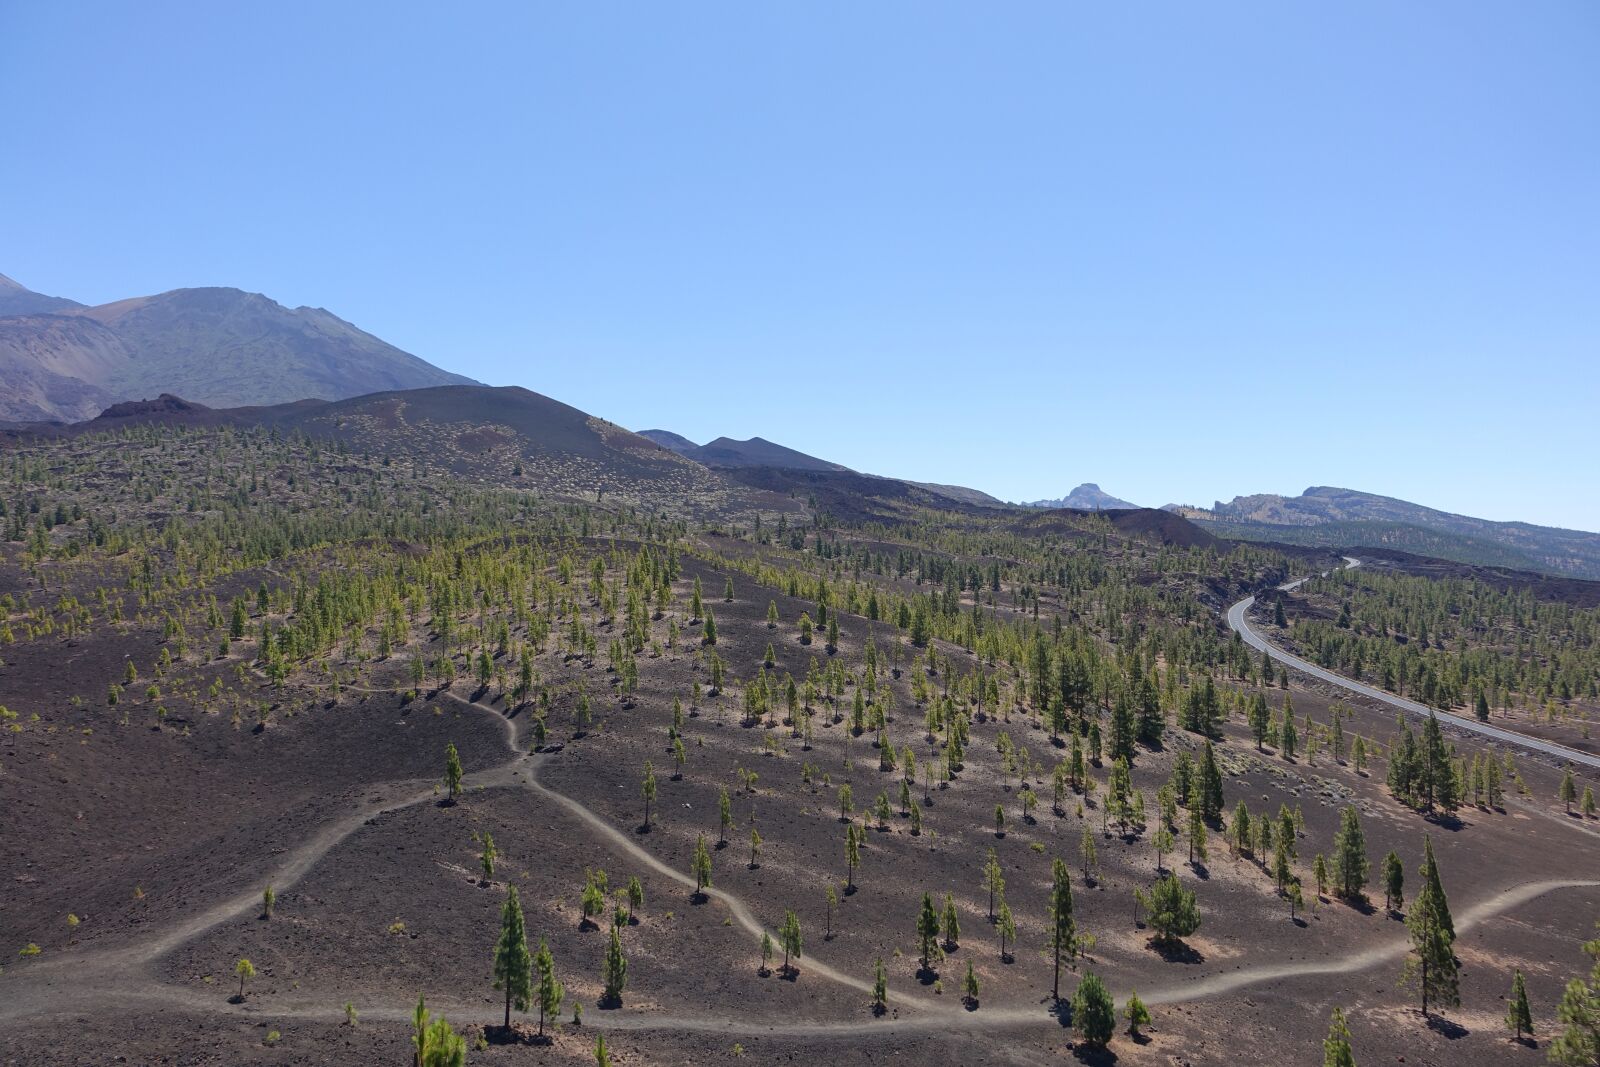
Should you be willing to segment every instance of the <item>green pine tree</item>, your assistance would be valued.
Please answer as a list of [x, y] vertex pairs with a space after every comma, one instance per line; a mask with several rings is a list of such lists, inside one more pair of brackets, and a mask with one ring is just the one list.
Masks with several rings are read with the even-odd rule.
[[[1551, 1061], [1564, 1067], [1593, 1067], [1600, 1062], [1600, 936], [1584, 944], [1583, 949], [1595, 961], [1588, 980], [1577, 976], [1568, 982], [1558, 1009], [1558, 1017], [1564, 1028], [1551, 1043], [1549, 1055]], [[1600, 931], [1600, 921], [1595, 925]]]
[[803, 940], [801, 925], [794, 910], [788, 910], [779, 930], [779, 941], [784, 952], [783, 970], [787, 973], [793, 973], [792, 961], [802, 958]]
[[602, 1002], [614, 1005], [620, 1004], [626, 987], [628, 966], [621, 944], [619, 927], [612, 925], [611, 936], [603, 966], [603, 983]]
[[537, 997], [540, 1009], [538, 1034], [543, 1037], [546, 1017], [553, 1017], [559, 1015], [565, 995], [564, 987], [555, 977], [553, 958], [546, 943], [541, 939], [540, 949], [534, 961], [539, 974]]
[[502, 930], [495, 949], [493, 965], [494, 988], [504, 990], [505, 994], [503, 1027], [509, 1031], [512, 1005], [522, 1012], [528, 1011], [533, 1001], [533, 963], [527, 946], [524, 919], [516, 887], [510, 885], [502, 910]]
[[1531, 1036], [1533, 1032], [1533, 1024], [1522, 971], [1514, 970], [1511, 993], [1505, 1022], [1508, 1029], [1513, 1031], [1515, 1040], [1521, 1042], [1525, 1034]]
[[1455, 935], [1453, 923], [1439, 878], [1430, 838], [1425, 837], [1425, 854], [1421, 872], [1421, 887], [1406, 919], [1411, 939], [1411, 955], [1408, 960], [1404, 977], [1415, 981], [1420, 992], [1423, 1015], [1427, 1016], [1434, 1005], [1454, 1006], [1459, 1004], [1459, 969], [1453, 950]]
[[1090, 972], [1085, 974], [1072, 998], [1072, 1022], [1075, 1029], [1082, 1035], [1084, 1043], [1094, 1048], [1102, 1048], [1110, 1041], [1116, 1026], [1115, 1005], [1110, 993], [1102, 980], [1095, 973]]
[[925, 892], [923, 896], [917, 924], [917, 930], [920, 960], [923, 970], [930, 970], [939, 960], [938, 938], [940, 929], [940, 919], [930, 894]]
[[447, 789], [448, 799], [452, 802], [456, 801], [462, 790], [463, 769], [454, 742], [448, 742], [446, 749], [446, 759], [445, 782]]
[[1332, 1014], [1328, 1035], [1324, 1042], [1324, 1067], [1357, 1067], [1351, 1044], [1351, 1037], [1342, 1009], [1336, 1007]]
[[1151, 1014], [1136, 992], [1132, 992], [1125, 1007], [1129, 1035], [1137, 1039], [1141, 1037], [1141, 1028], [1150, 1024], [1151, 1020]]
[[1064, 862], [1058, 858], [1052, 862], [1052, 887], [1049, 906], [1050, 916], [1050, 941], [1053, 958], [1052, 998], [1059, 1001], [1059, 983], [1061, 963], [1064, 957], [1069, 961], [1076, 956], [1078, 945], [1075, 922], [1074, 902], [1070, 882], [1070, 875]]
[[1383, 878], [1385, 890], [1385, 905], [1387, 910], [1394, 912], [1401, 910], [1404, 906], [1404, 882], [1403, 865], [1396, 853], [1391, 850], [1385, 857], [1383, 863]]
[[1370, 866], [1365, 849], [1364, 837], [1355, 808], [1347, 807], [1342, 811], [1340, 827], [1335, 837], [1333, 853], [1333, 878], [1335, 893], [1348, 900], [1359, 901], [1365, 898], [1364, 890]]

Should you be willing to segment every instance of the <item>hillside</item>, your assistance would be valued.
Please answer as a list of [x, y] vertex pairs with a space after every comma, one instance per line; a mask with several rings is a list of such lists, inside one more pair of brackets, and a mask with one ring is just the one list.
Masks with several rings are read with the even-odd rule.
[[114, 331], [99, 323], [79, 315], [52, 315], [0, 318], [0, 420], [22, 422], [58, 420], [71, 422], [91, 418], [118, 398], [105, 384], [114, 372], [129, 361], [128, 347]]
[[56, 312], [80, 308], [81, 304], [66, 298], [49, 296], [32, 291], [7, 276], [0, 274], [0, 316], [9, 316]]
[[721, 436], [704, 445], [699, 445], [681, 435], [665, 430], [642, 430], [639, 434], [679, 454], [711, 467], [735, 468], [740, 467], [772, 467], [796, 470], [848, 471], [845, 467], [756, 436], [743, 441]]
[[[9, 817], [32, 832], [1, 835], [0, 1062], [42, 1067], [179, 1061], [183, 1048], [238, 1065], [405, 1063], [416, 998], [466, 1033], [474, 1065], [588, 1064], [601, 1036], [632, 1067], [740, 1059], [865, 1067], [909, 1055], [931, 1064], [1044, 1063], [1314, 1063], [1327, 1025], [1309, 998], [1338, 997], [1361, 1027], [1362, 1061], [1496, 1066], [1523, 1059], [1499, 1025], [1510, 970], [1523, 970], [1542, 1025], [1583, 959], [1598, 887], [1580, 855], [1599, 823], [1558, 799], [1563, 767], [1442, 727], [1451, 781], [1505, 768], [1505, 783], [1425, 809], [1421, 793], [1388, 775], [1395, 710], [1270, 667], [1223, 632], [1219, 612], [1251, 591], [1335, 562], [1216, 542], [1177, 515], [1162, 511], [924, 510], [909, 483], [839, 472], [753, 467], [714, 471], [526, 389], [442, 388], [225, 413], [169, 397], [120, 405], [86, 427], [47, 427], [0, 463], [0, 622], [1, 755]], [[1568, 745], [1589, 743], [1595, 651], [1558, 638], [1595, 629], [1594, 617], [1460, 582], [1424, 584], [1364, 567], [1309, 586], [1287, 606], [1294, 634], [1320, 632], [1319, 661], [1359, 638], [1367, 665], [1407, 656], [1408, 691], [1445, 706], [1491, 677], [1496, 724]], [[899, 494], [913, 522], [854, 525], [836, 507], [764, 523], [667, 521], [610, 490], [580, 502], [514, 491], [583, 461], [610, 470], [783, 480], [806, 495]], [[1435, 1031], [1396, 984], [1425, 855], [1436, 857], [1462, 935], [1460, 1001]], [[1155, 1019], [1102, 1056], [1067, 1051], [1047, 932], [1070, 901], [1081, 957], [1061, 970], [1064, 994], [1099, 973], [1120, 1001], [1139, 989]], [[568, 996], [537, 1045], [538, 1009], [508, 1008], [486, 965], [505, 928], [533, 943]], [[1319, 857], [1355, 853], [1376, 868], [1390, 852], [1406, 867], [1405, 903], [1318, 892]], [[1155, 893], [1182, 894], [1183, 924], [1142, 904]], [[921, 935], [909, 920], [934, 904], [947, 919]], [[1356, 580], [1351, 631], [1330, 621]]]
[[1402, 500], [1352, 490], [1313, 486], [1297, 497], [1263, 494], [1236, 497], [1229, 503], [1219, 501], [1210, 509], [1168, 504], [1165, 510], [1179, 514], [1224, 537], [1330, 547], [1378, 547], [1472, 564], [1530, 570], [1586, 578], [1600, 578], [1600, 534], [1512, 522], [1498, 522], [1440, 511]]
[[215, 408], [172, 395], [114, 405], [92, 420], [69, 426], [24, 427], [18, 438], [76, 437], [148, 423], [196, 431], [224, 427], [267, 430], [279, 437], [299, 437], [331, 445], [350, 454], [380, 458], [385, 466], [489, 489], [528, 491], [556, 500], [641, 506], [658, 512], [715, 519], [721, 516], [798, 512], [802, 505], [793, 499], [739, 483], [610, 422], [522, 387], [450, 386], [375, 393], [337, 401], [305, 400], [270, 406]]
[[[861, 496], [876, 500], [917, 501], [926, 506], [947, 507], [954, 505], [984, 508], [1004, 508], [1010, 506], [984, 492], [964, 486], [890, 478], [856, 472], [849, 468], [758, 437], [741, 441], [722, 436], [702, 446], [672, 431], [652, 429], [639, 431], [639, 435], [677, 453], [710, 467], [730, 471], [758, 468], [850, 475], [846, 482]], [[774, 477], [765, 475], [747, 476], [735, 475], [737, 480], [760, 484], [773, 483]], [[855, 512], [857, 505], [852, 502], [848, 509]]]
[[471, 382], [386, 343], [321, 308], [287, 308], [262, 295], [226, 288], [182, 289], [90, 307], [32, 293], [8, 281], [0, 290], [0, 308], [14, 309], [0, 321], [0, 421], [77, 420], [89, 418], [110, 403], [172, 392], [208, 406], [270, 405], [306, 398], [338, 399], [381, 391]]
[[638, 435], [652, 441], [681, 455], [687, 456], [699, 448], [697, 444], [687, 438], [673, 432], [659, 429], [637, 431]]
[[1007, 508], [1011, 506], [989, 494], [969, 487], [941, 483], [914, 481], [909, 481], [905, 483], [956, 503], [973, 507], [988, 508]]

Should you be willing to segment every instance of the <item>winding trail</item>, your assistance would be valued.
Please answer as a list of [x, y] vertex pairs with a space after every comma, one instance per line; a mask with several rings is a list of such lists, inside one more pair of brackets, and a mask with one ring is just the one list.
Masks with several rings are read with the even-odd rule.
[[[0, 1022], [15, 1023], [72, 1017], [117, 1006], [183, 1008], [210, 1015], [340, 1021], [344, 1011], [330, 1002], [291, 992], [238, 1005], [225, 1001], [218, 990], [201, 990], [166, 984], [151, 976], [148, 967], [163, 955], [227, 921], [255, 912], [261, 901], [253, 892], [230, 897], [129, 945], [106, 951], [81, 951], [12, 968], [0, 979]], [[865, 1009], [854, 1019], [757, 1021], [730, 1014], [707, 1015], [617, 1011], [592, 1013], [583, 1026], [604, 1031], [666, 1031], [833, 1040], [913, 1034], [1059, 1028], [1062, 1023], [1047, 1005], [967, 1010], [890, 990], [891, 1014], [874, 1019]], [[692, 889], [693, 879], [665, 863], [582, 803], [536, 781], [543, 757], [520, 750], [517, 725], [510, 717], [447, 691], [439, 696], [495, 717], [502, 725], [511, 759], [465, 778], [468, 788], [520, 787], [550, 800], [620, 850], [657, 873]], [[1287, 964], [1265, 964], [1147, 989], [1141, 997], [1151, 1005], [1196, 1001], [1256, 985], [1307, 976], [1355, 973], [1404, 956], [1409, 944], [1399, 933], [1391, 942], [1342, 956]], [[434, 800], [434, 783], [412, 780], [376, 787], [381, 794], [326, 825], [287, 855], [268, 881], [286, 889], [304, 878], [328, 853], [376, 816]], [[1461, 932], [1545, 894], [1563, 889], [1600, 887], [1600, 880], [1537, 881], [1510, 887], [1465, 909], [1456, 922]], [[734, 895], [710, 886], [706, 895], [727, 907], [734, 921], [756, 938], [767, 930], [747, 905]], [[808, 956], [801, 972], [870, 995], [871, 985]], [[483, 1013], [486, 1002], [435, 997], [430, 1006], [458, 1019]], [[410, 1005], [363, 1007], [363, 1019], [409, 1022]]]
[[[1227, 609], [1226, 620], [1230, 628], [1239, 634], [1246, 644], [1282, 663], [1320, 680], [1383, 703], [1423, 719], [1435, 714], [1442, 723], [1487, 737], [1524, 750], [1600, 769], [1600, 756], [1493, 726], [1473, 719], [1438, 710], [1335, 673], [1292, 654], [1270, 642], [1250, 625], [1247, 614], [1256, 601], [1255, 595], [1238, 601]], [[1279, 585], [1277, 589], [1287, 592], [1296, 589], [1309, 578], [1301, 578]], [[1347, 570], [1360, 566], [1360, 560], [1346, 556]]]

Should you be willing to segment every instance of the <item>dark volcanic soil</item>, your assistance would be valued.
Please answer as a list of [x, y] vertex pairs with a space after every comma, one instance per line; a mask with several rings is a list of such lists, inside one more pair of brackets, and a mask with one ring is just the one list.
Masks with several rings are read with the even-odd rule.
[[[5, 703], [40, 716], [0, 741], [8, 832], [0, 846], [7, 891], [0, 900], [0, 1064], [406, 1063], [406, 1019], [419, 992], [474, 1040], [502, 1011], [489, 971], [506, 885], [519, 886], [531, 942], [546, 939], [585, 1027], [564, 1026], [553, 1046], [473, 1049], [469, 1063], [591, 1063], [594, 1032], [603, 1030], [619, 1064], [923, 1062], [937, 1064], [1062, 1062], [1073, 1036], [1051, 1013], [1045, 906], [1053, 857], [1072, 868], [1078, 927], [1097, 943], [1061, 980], [1068, 992], [1086, 968], [1103, 974], [1120, 1000], [1137, 988], [1156, 1016], [1149, 1043], [1115, 1039], [1116, 1063], [1314, 1062], [1333, 1006], [1349, 1011], [1361, 1063], [1540, 1064], [1544, 1051], [1510, 1046], [1499, 1023], [1512, 965], [1524, 969], [1542, 1042], [1549, 1035], [1560, 984], [1584, 966], [1579, 947], [1600, 911], [1600, 887], [1555, 885], [1599, 876], [1600, 826], [1559, 812], [1554, 767], [1518, 760], [1530, 794], [1448, 824], [1427, 821], [1390, 800], [1380, 782], [1321, 756], [1315, 765], [1254, 751], [1236, 717], [1219, 745], [1228, 810], [1243, 799], [1255, 814], [1301, 809], [1297, 870], [1309, 885], [1312, 856], [1329, 851], [1341, 807], [1358, 808], [1374, 866], [1392, 848], [1404, 858], [1410, 895], [1425, 834], [1432, 837], [1461, 936], [1463, 1006], [1430, 1029], [1396, 988], [1406, 941], [1399, 917], [1327, 899], [1295, 923], [1261, 865], [1234, 856], [1213, 827], [1206, 864], [1189, 866], [1185, 835], [1164, 862], [1198, 891], [1203, 925], [1178, 951], [1158, 953], [1134, 918], [1132, 890], [1156, 875], [1152, 839], [1103, 835], [1099, 804], [1070, 795], [1062, 815], [1051, 812], [1049, 772], [1062, 753], [1021, 711], [973, 723], [965, 770], [921, 804], [922, 834], [899, 809], [899, 772], [879, 770], [873, 734], [854, 737], [821, 706], [810, 750], [779, 721], [742, 727], [737, 689], [702, 698], [684, 727], [685, 777], [672, 780], [671, 703], [709, 680], [694, 625], [658, 658], [642, 653], [634, 706], [624, 706], [605, 667], [546, 651], [537, 670], [560, 693], [549, 719], [560, 751], [528, 756], [530, 718], [468, 684], [403, 702], [407, 655], [364, 668], [364, 686], [329, 706], [326, 687], [306, 677], [275, 690], [253, 674], [241, 686], [247, 708], [276, 706], [264, 730], [204, 709], [205, 682], [239, 663], [188, 664], [159, 727], [141, 685], [115, 708], [103, 701], [127, 654], [150, 659], [157, 631], [87, 646], [37, 640], [7, 649]], [[689, 560], [683, 582], [701, 574], [733, 681], [754, 676], [771, 641], [780, 677], [829, 659], [821, 641], [802, 647], [794, 621], [813, 606], [736, 578], [734, 602], [721, 601], [722, 573]], [[604, 868], [614, 889], [639, 876], [646, 897], [635, 924], [621, 930], [630, 977], [620, 1008], [598, 1005], [607, 929], [581, 929], [578, 898], [587, 870]], [[837, 787], [851, 784], [857, 821], [881, 790], [893, 809], [884, 829], [870, 822], [855, 893], [842, 894], [827, 939], [824, 894], [846, 875]], [[922, 893], [956, 901], [962, 935], [935, 973], [918, 975], [914, 921]], [[797, 979], [762, 972], [755, 924], [770, 931], [791, 908], [805, 926]], [[718, 840], [717, 794], [731, 792], [735, 829], [714, 856], [714, 896], [697, 903], [685, 881], [696, 836]], [[1000, 959], [980, 873], [994, 848], [1020, 932], [1013, 958]], [[1196, 738], [1169, 730], [1163, 749], [1139, 753], [1133, 779], [1151, 806], [1179, 751], [1196, 750]], [[893, 681], [892, 743], [931, 755], [907, 673]], [[1032, 822], [1023, 817], [1019, 779], [1002, 774], [995, 744], [1003, 732], [1030, 756], [1026, 780], [1041, 799]], [[470, 788], [458, 805], [437, 803], [445, 742], [459, 748]], [[1393, 715], [1351, 702], [1348, 730], [1388, 743]], [[873, 1018], [865, 989], [881, 956], [893, 1001], [887, 1018]], [[846, 617], [837, 657], [859, 668], [869, 624]], [[595, 724], [574, 737], [570, 706], [580, 678], [594, 702]], [[648, 760], [659, 779], [651, 831], [644, 833], [640, 781]], [[492, 881], [480, 881], [476, 835], [489, 832], [501, 853]], [[1330, 700], [1296, 686], [1295, 711], [1327, 722]], [[1099, 851], [1098, 878], [1082, 877], [1078, 845], [1087, 825]], [[230, 1004], [238, 957], [258, 968], [243, 1005]], [[969, 963], [983, 986], [975, 1009], [962, 1006], [959, 985]], [[975, 666], [967, 652], [946, 646], [947, 672]], [[274, 916], [259, 917], [259, 891], [276, 886]], [[750, 865], [750, 827], [764, 838], [757, 866]], [[742, 791], [738, 769], [756, 771], [754, 791]], [[894, 631], [879, 625], [875, 638], [885, 654]], [[348, 1001], [360, 1022], [340, 1025]], [[769, 600], [783, 621], [767, 628]]]

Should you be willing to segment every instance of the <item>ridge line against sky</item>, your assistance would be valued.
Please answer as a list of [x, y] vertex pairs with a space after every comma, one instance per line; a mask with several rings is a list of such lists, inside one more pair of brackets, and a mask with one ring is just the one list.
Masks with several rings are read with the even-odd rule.
[[453, 372], [536, 390], [629, 427], [659, 426], [695, 438], [760, 436], [868, 472], [971, 486], [1012, 501], [1056, 497], [1085, 479], [1150, 506], [1333, 484], [1480, 518], [1600, 531], [1593, 430], [1600, 405], [1600, 123], [1600, 6], [1355, 2], [1331, 9], [1248, 2], [1224, 9], [1157, 4], [1132, 12], [1019, 2], [1002, 12], [945, 4], [698, 6], [689, 9], [483, 4], [449, 18], [428, 5], [279, 5], [254, 11], [194, 3], [15, 3], [0, 10], [0, 87], [14, 107], [0, 169], [0, 217], [0, 269], [34, 290], [94, 303], [182, 287], [223, 284], [321, 308]]

